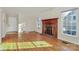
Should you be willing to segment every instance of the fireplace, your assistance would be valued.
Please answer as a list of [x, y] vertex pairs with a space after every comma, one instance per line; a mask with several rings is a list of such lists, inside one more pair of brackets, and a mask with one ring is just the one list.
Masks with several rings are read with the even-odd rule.
[[59, 18], [54, 18], [50, 19], [43, 19], [42, 22], [42, 34], [45, 34], [50, 35], [56, 38], [57, 38], [57, 19]]
[[45, 33], [45, 34], [52, 35], [53, 34], [52, 31], [52, 26], [50, 25], [46, 25], [45, 30], [46, 28]]

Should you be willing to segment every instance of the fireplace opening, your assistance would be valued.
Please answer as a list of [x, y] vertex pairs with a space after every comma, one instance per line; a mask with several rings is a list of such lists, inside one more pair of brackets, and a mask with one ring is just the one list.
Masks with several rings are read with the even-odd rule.
[[52, 35], [53, 35], [52, 32], [52, 26], [50, 25], [46, 25], [45, 30], [46, 28], [45, 33], [45, 34]]

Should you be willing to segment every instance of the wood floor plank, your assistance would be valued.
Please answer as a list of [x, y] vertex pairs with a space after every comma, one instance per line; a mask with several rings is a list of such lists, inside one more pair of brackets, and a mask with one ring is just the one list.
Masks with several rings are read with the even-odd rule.
[[46, 36], [48, 35], [41, 35], [43, 34], [40, 35], [39, 33], [33, 32], [29, 32], [31, 33], [26, 33], [22, 34], [21, 40], [20, 37], [19, 38], [17, 33], [15, 34], [8, 34], [5, 36], [6, 37], [2, 39], [3, 44], [5, 42], [17, 42], [15, 43], [20, 42], [26, 42], [39, 41], [45, 41], [54, 46], [50, 47], [46, 47], [36, 48], [22, 49], [19, 49], [18, 46], [16, 47], [18, 48], [17, 51], [79, 51], [79, 45], [68, 43], [70, 44], [63, 43], [63, 41], [52, 37]]

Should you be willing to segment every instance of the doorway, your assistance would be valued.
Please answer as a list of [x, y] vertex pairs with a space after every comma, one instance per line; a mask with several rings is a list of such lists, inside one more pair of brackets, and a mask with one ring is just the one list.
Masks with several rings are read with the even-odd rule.
[[16, 16], [12, 16], [8, 17], [8, 27], [7, 32], [8, 34], [18, 32], [18, 21]]

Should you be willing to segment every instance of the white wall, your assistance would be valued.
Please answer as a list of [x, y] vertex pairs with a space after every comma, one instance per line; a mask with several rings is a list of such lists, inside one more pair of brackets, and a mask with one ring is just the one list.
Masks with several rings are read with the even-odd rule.
[[0, 10], [0, 44], [1, 42], [1, 8]]
[[5, 37], [6, 33], [6, 15], [1, 8], [0, 13], [0, 44], [1, 42], [1, 38]]
[[29, 31], [34, 31], [34, 22], [35, 24], [34, 20], [36, 20], [32, 17], [31, 16], [27, 16], [27, 14], [19, 13], [18, 18], [18, 22], [19, 24], [23, 24], [22, 29], [22, 31], [31, 32]]
[[6, 17], [4, 12], [2, 12], [1, 17], [1, 36], [4, 37], [5, 37], [6, 33]]

